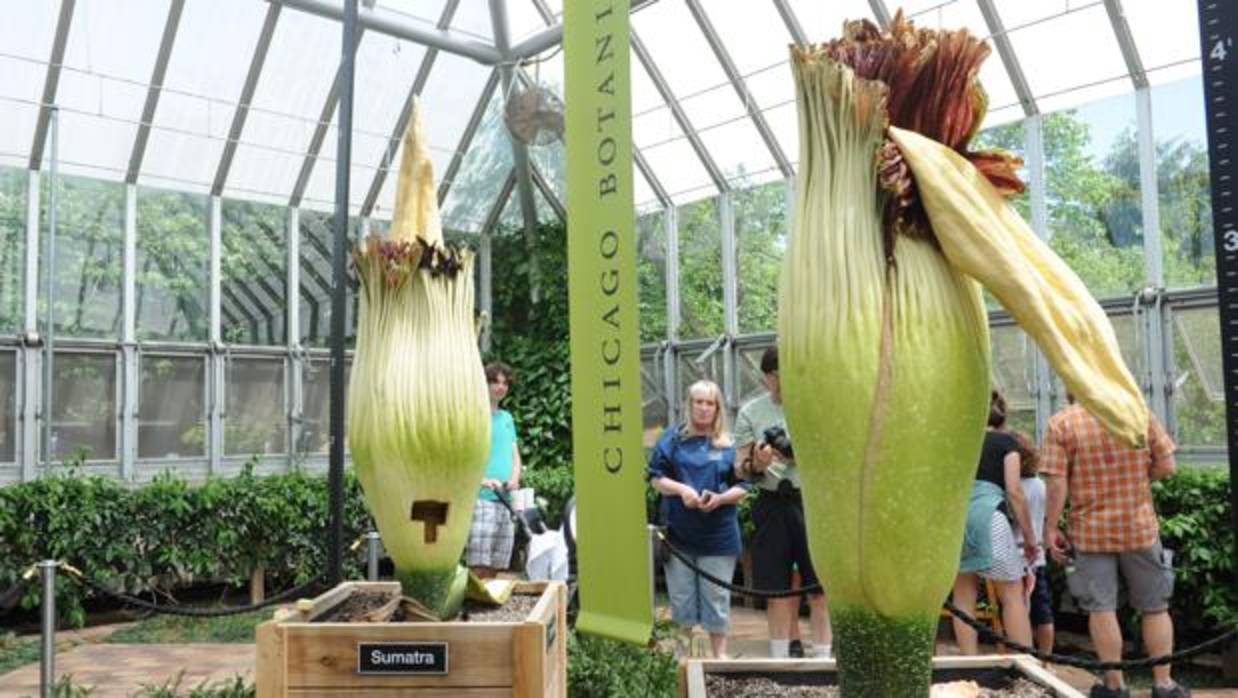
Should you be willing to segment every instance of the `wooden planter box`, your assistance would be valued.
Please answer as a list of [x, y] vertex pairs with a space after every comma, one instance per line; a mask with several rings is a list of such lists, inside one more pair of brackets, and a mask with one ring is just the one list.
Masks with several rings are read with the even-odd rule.
[[355, 592], [372, 591], [400, 595], [399, 582], [346, 582], [308, 602], [299, 602], [296, 609], [278, 610], [273, 620], [257, 626], [256, 688], [258, 698], [329, 696], [333, 698], [381, 695], [392, 698], [407, 696], [483, 698], [540, 696], [566, 698], [567, 644], [566, 617], [567, 588], [560, 582], [527, 582], [518, 584], [514, 595], [538, 595], [540, 599], [522, 622], [470, 622], [344, 623], [310, 622], [336, 607]]
[[[724, 660], [699, 659], [681, 662], [679, 672], [679, 698], [707, 698], [706, 675], [731, 675], [737, 677], [766, 677], [786, 684], [835, 685], [835, 660], [808, 660], [742, 659]], [[1027, 655], [986, 655], [980, 656], [934, 657], [934, 681], [974, 680], [984, 686], [984, 677], [993, 675], [994, 670], [1030, 680], [1046, 688], [1057, 698], [1085, 698], [1083, 694], [1058, 678]]]

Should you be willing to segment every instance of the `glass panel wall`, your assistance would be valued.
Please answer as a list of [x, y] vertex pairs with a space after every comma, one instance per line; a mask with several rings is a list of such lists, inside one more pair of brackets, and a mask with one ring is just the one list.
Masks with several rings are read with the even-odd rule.
[[221, 236], [222, 244], [221, 317], [222, 339], [227, 343], [257, 345], [281, 345], [286, 343], [286, 306], [288, 295], [286, 287], [288, 209], [281, 207], [241, 201], [223, 200], [221, 207]]
[[0, 333], [18, 333], [23, 327], [24, 272], [25, 236], [26, 232], [28, 179], [29, 175], [26, 170], [11, 168], [0, 168]]
[[12, 463], [16, 461], [17, 414], [16, 399], [17, 390], [16, 357], [16, 352], [4, 351], [0, 353], [0, 463]]
[[[301, 435], [297, 448], [297, 454], [327, 454], [330, 442], [330, 361], [328, 357], [313, 357], [303, 363], [302, 388], [302, 412]], [[351, 360], [345, 363], [345, 385], [347, 386], [351, 373]], [[347, 410], [345, 410], [345, 433], [347, 433]]]
[[641, 386], [643, 429], [643, 446], [649, 450], [655, 445], [663, 427], [669, 423], [669, 408], [664, 385], [661, 355], [642, 355], [641, 362]]
[[1046, 115], [1043, 120], [1048, 215], [1051, 234], [1050, 245], [1082, 279], [1095, 297], [1127, 296], [1144, 285], [1144, 263], [1137, 141], [1135, 135], [1135, 102], [1133, 94], [1102, 101], [1077, 109]]
[[678, 210], [680, 314], [681, 319], [680, 336], [686, 338], [716, 337], [725, 331], [724, 314], [720, 219], [716, 198], [711, 198], [680, 206]]
[[224, 446], [225, 456], [277, 454], [286, 453], [287, 414], [285, 403], [284, 359], [280, 358], [239, 358], [229, 357], [227, 361], [226, 380], [226, 404]]
[[990, 336], [993, 386], [1000, 391], [1007, 402], [1007, 425], [1009, 429], [1025, 433], [1035, 440], [1036, 432], [1035, 373], [1035, 346], [1023, 330], [1014, 324], [991, 327]]
[[774, 331], [776, 327], [779, 287], [783, 260], [788, 239], [787, 184], [781, 180], [764, 185], [736, 192], [732, 195], [735, 223], [738, 275], [738, 316], [740, 333]]
[[202, 342], [209, 338], [209, 272], [210, 238], [207, 227], [207, 196], [142, 188], [137, 192], [136, 288], [135, 309], [138, 338], [142, 340]]
[[[1221, 350], [1220, 326], [1216, 307], [1172, 311], [1173, 353], [1172, 395], [1175, 420], [1174, 438], [1180, 449], [1207, 447], [1225, 449], [1227, 445], [1225, 421], [1224, 389]], [[1223, 449], [1218, 462], [1224, 463]]]
[[56, 351], [53, 367], [52, 444], [52, 459], [115, 460], [117, 456], [117, 357], [111, 353], [81, 353]]
[[660, 210], [636, 218], [637, 247], [638, 253], [637, 261], [640, 338], [642, 342], [660, 342], [668, 337], [666, 282], [667, 266], [666, 213]]
[[206, 363], [202, 356], [142, 355], [140, 359], [141, 388], [138, 417], [138, 458], [169, 458], [202, 457], [206, 454], [207, 428], [204, 394], [205, 389]]
[[1156, 87], [1151, 92], [1157, 170], [1159, 217], [1166, 286], [1171, 288], [1217, 284], [1210, 193], [1210, 179], [1202, 84], [1197, 77]]
[[[299, 290], [300, 304], [300, 342], [309, 347], [329, 347], [331, 327], [332, 252], [333, 248], [332, 214], [302, 210], [300, 214], [300, 268], [301, 286]], [[357, 291], [359, 284], [352, 263], [347, 261], [348, 287], [346, 294], [346, 321], [345, 342], [348, 347], [355, 346], [356, 330]], [[354, 218], [350, 223], [350, 232], [355, 235], [360, 220]]]
[[[61, 176], [58, 188], [58, 218], [57, 222], [54, 306], [56, 333], [60, 336], [119, 339], [122, 319], [121, 290], [122, 286], [125, 192], [122, 184], [72, 176]], [[49, 176], [41, 178], [40, 219], [41, 230], [39, 255], [40, 261], [39, 308], [40, 318], [44, 317], [46, 300], [46, 242], [48, 226]]]

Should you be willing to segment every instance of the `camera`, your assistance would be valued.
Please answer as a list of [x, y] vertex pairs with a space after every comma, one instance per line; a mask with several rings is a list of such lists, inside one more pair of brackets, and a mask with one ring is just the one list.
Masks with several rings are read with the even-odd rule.
[[786, 459], [793, 459], [793, 451], [791, 441], [785, 429], [781, 426], [774, 426], [765, 430], [763, 434], [763, 443], [768, 445]]

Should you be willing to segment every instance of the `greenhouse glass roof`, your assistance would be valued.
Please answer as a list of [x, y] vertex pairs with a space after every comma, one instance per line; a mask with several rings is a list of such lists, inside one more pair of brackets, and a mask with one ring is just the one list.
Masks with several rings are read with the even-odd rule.
[[[46, 169], [49, 107], [59, 106], [59, 167], [67, 174], [321, 210], [333, 208], [341, 0], [144, 0], [138, 3], [92, 0], [11, 1], [0, 34], [0, 166]], [[561, 20], [562, 0], [363, 0], [356, 64], [351, 205], [355, 216], [389, 218], [396, 178], [387, 176], [387, 163], [398, 162], [397, 138], [415, 93], [422, 101], [447, 227], [478, 232], [523, 177], [534, 184], [536, 216], [543, 221], [562, 213], [564, 162], [561, 143], [512, 151], [501, 118], [505, 81], [535, 81], [562, 93], [562, 55], [548, 30]], [[787, 44], [836, 37], [844, 19], [865, 17], [884, 24], [897, 8], [879, 0], [646, 0], [633, 12], [632, 99], [637, 207], [645, 209], [681, 204], [791, 175], [798, 155], [794, 94], [787, 62]], [[901, 7], [921, 27], [964, 27], [993, 41], [995, 50], [980, 74], [990, 96], [989, 126], [1073, 107], [1200, 73], [1196, 0], [907, 0]], [[494, 14], [507, 24], [495, 32]]]

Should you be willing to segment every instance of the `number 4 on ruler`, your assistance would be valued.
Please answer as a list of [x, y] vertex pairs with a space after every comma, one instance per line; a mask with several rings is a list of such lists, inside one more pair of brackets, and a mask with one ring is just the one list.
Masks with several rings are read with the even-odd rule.
[[1232, 38], [1227, 37], [1227, 38], [1216, 41], [1210, 54], [1210, 58], [1214, 59], [1218, 61], [1223, 61], [1227, 56], [1229, 51], [1232, 47]]

